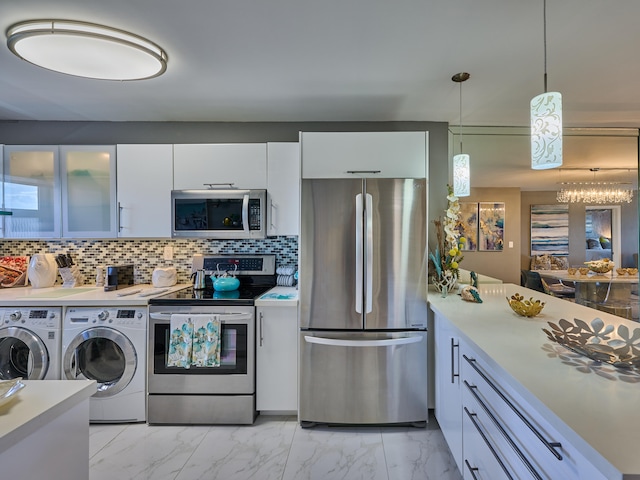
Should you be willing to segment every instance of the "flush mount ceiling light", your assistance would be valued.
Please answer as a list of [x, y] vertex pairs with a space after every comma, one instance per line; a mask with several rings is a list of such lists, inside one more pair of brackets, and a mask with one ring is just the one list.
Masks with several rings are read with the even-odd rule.
[[562, 97], [560, 92], [547, 92], [547, 50], [546, 27], [546, 0], [543, 0], [543, 26], [544, 48], [544, 93], [533, 98], [530, 103], [531, 133], [531, 168], [536, 170], [560, 167], [562, 163]]
[[460, 91], [459, 95], [460, 101], [460, 124], [459, 128], [460, 150], [460, 154], [453, 156], [453, 185], [454, 195], [458, 197], [470, 196], [470, 155], [462, 153], [462, 83], [470, 78], [470, 74], [466, 72], [462, 72], [452, 76], [452, 80], [460, 85]]
[[7, 31], [7, 46], [14, 54], [28, 62], [46, 69], [70, 75], [94, 79], [124, 81], [154, 78], [164, 73], [167, 65], [167, 55], [158, 45], [140, 36], [121, 30], [86, 22], [50, 19], [25, 21], [12, 25]]

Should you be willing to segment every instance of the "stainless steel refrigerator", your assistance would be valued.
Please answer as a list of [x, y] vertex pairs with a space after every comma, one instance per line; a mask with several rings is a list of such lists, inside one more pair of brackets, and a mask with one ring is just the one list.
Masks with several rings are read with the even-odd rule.
[[340, 424], [383, 424], [406, 423], [422, 424], [427, 421], [427, 337], [426, 277], [424, 257], [426, 244], [427, 187], [424, 179], [303, 179], [299, 270], [300, 322], [299, 420], [302, 426], [311, 426], [317, 423]]

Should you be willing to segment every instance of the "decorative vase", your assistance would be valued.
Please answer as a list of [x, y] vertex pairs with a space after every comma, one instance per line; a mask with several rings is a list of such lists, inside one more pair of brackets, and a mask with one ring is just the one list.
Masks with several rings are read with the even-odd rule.
[[44, 288], [53, 286], [57, 278], [58, 271], [53, 254], [34, 254], [31, 258], [27, 271], [29, 280], [31, 283], [33, 288]]
[[457, 278], [454, 273], [448, 270], [444, 270], [441, 275], [432, 277], [432, 283], [436, 289], [436, 290], [440, 292], [442, 297], [446, 297], [448, 293], [449, 293], [455, 289], [457, 284]]

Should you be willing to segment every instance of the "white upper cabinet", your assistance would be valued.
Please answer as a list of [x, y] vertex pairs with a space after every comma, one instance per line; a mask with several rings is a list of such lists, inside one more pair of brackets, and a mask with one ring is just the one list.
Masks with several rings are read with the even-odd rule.
[[272, 236], [281, 235], [298, 235], [299, 229], [300, 195], [300, 160], [299, 143], [267, 143], [267, 192], [269, 196], [268, 226], [268, 235]]
[[3, 209], [13, 213], [9, 216], [3, 216], [4, 222], [4, 238], [57, 238], [61, 236], [60, 184], [59, 177], [59, 146], [24, 146], [8, 145], [4, 147], [3, 168]]
[[118, 236], [124, 238], [171, 238], [171, 197], [170, 193], [173, 187], [173, 145], [169, 144], [146, 145], [142, 144], [128, 144], [126, 145], [117, 145], [117, 189], [118, 211]]
[[60, 146], [61, 169], [63, 236], [69, 238], [105, 238], [116, 237], [116, 173], [115, 146]]
[[258, 144], [174, 144], [174, 189], [178, 190], [193, 189], [208, 189], [210, 184], [215, 184], [213, 188], [229, 188], [230, 183], [233, 188], [246, 189], [267, 189], [267, 155], [265, 142]]
[[354, 176], [384, 178], [426, 178], [428, 158], [428, 132], [301, 132], [301, 140], [302, 178], [348, 178]]

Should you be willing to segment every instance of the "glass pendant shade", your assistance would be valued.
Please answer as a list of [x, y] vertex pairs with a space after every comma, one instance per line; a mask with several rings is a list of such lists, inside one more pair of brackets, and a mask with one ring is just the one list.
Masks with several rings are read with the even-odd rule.
[[537, 170], [548, 169], [562, 166], [562, 97], [560, 93], [556, 92], [546, 92], [535, 97], [531, 101], [531, 168]]
[[458, 154], [453, 157], [453, 185], [454, 195], [458, 197], [470, 196], [470, 156], [467, 154]]
[[90, 23], [62, 20], [35, 20], [18, 23], [7, 29], [7, 45], [14, 54], [28, 62], [46, 69], [74, 76], [96, 79], [122, 81], [147, 79], [159, 76], [166, 71], [167, 63], [167, 55], [158, 45], [142, 37], [121, 30]]

